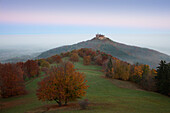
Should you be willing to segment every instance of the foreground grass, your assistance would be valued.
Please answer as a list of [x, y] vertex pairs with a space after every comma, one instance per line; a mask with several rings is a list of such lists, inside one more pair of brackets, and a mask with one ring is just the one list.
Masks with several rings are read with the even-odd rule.
[[[80, 62], [75, 64], [75, 65], [77, 69], [82, 68], [83, 70], [79, 70], [79, 71], [84, 72], [88, 81], [88, 85], [90, 86], [87, 91], [86, 97], [83, 97], [89, 99], [89, 101], [94, 104], [88, 108], [90, 109], [84, 110], [78, 110], [75, 108], [71, 109], [57, 110], [54, 112], [75, 113], [87, 113], [85, 112], [92, 113], [141, 113], [169, 113], [170, 111], [170, 99], [167, 97], [153, 92], [141, 91], [129, 89], [119, 88], [112, 84], [112, 82], [107, 79], [103, 78], [104, 73], [97, 71], [91, 70], [92, 69], [101, 70], [101, 67], [97, 66], [85, 66]], [[83, 69], [89, 69], [89, 70], [85, 70]], [[50, 111], [53, 112], [55, 111]]]
[[[84, 66], [81, 58], [79, 63], [75, 63], [75, 68], [79, 71], [84, 73], [88, 82], [89, 87], [87, 91], [86, 97], [82, 98], [87, 98], [91, 104], [87, 110], [82, 110], [81, 111], [79, 107], [75, 107], [60, 109], [56, 109], [45, 112], [46, 113], [77, 113], [169, 113], [170, 111], [170, 98], [167, 97], [157, 93], [151, 92], [134, 90], [130, 89], [120, 88], [113, 85], [111, 81], [102, 77], [104, 73], [100, 71], [102, 67], [93, 65], [88, 66]], [[24, 96], [16, 97], [5, 99], [1, 99], [1, 101], [6, 102], [22, 99], [26, 100], [26, 102], [22, 104], [6, 109], [1, 110], [0, 112], [5, 113], [22, 113], [37, 107], [47, 104], [54, 104], [55, 102], [50, 103], [44, 102], [39, 101], [35, 95], [37, 86], [37, 82], [42, 78], [38, 78], [29, 83], [26, 87], [29, 92], [29, 94]]]
[[37, 83], [43, 78], [43, 76], [32, 80], [31, 82], [26, 85], [26, 89], [28, 92], [28, 94], [26, 95], [15, 97], [8, 98], [4, 99], [0, 99], [1, 102], [4, 102], [10, 105], [12, 103], [14, 104], [10, 106], [12, 107], [8, 107], [4, 109], [2, 109], [1, 108], [0, 113], [23, 113], [29, 110], [43, 105], [48, 104], [55, 103], [53, 102], [43, 102], [38, 100], [36, 96]]

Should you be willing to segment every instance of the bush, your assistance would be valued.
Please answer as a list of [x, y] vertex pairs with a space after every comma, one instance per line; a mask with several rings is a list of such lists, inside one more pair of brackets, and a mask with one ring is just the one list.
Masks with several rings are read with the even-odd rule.
[[84, 99], [84, 100], [79, 102], [79, 104], [82, 110], [83, 109], [87, 109], [87, 108], [89, 104], [88, 99]]

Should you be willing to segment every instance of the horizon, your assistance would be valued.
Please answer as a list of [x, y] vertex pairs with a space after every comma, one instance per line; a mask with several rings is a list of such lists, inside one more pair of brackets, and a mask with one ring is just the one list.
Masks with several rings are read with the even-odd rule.
[[[23, 35], [19, 34], [21, 35], [0, 35], [0, 39], [1, 38], [3, 38], [3, 40], [1, 39], [0, 46], [1, 49], [11, 49], [15, 50], [18, 49], [25, 50], [34, 49], [34, 50], [39, 52], [43, 52], [47, 50], [62, 46], [75, 44], [80, 42], [90, 40], [95, 37], [95, 34], [31, 34]], [[109, 38], [113, 41], [131, 46], [133, 46], [155, 50], [162, 53], [166, 54], [170, 56], [170, 49], [169, 45], [170, 39], [170, 35], [168, 34], [169, 35], [163, 34], [165, 35], [151, 34], [104, 34], [105, 36]], [[162, 35], [166, 40], [160, 40], [162, 39]], [[72, 39], [71, 41], [69, 40], [68, 42], [68, 37]], [[136, 39], [136, 37], [139, 37], [139, 39]], [[14, 40], [19, 40], [19, 42], [17, 41]], [[22, 38], [25, 37], [24, 39]], [[10, 43], [9, 41], [10, 39]], [[156, 45], [157, 43], [157, 47]]]
[[136, 46], [153, 49], [166, 54], [170, 55], [170, 46], [168, 42], [170, 42], [170, 6], [170, 0], [141, 0], [143, 1], [135, 0], [84, 0], [80, 1], [78, 0], [36, 0], [37, 1], [31, 0], [27, 1], [19, 0], [0, 0], [0, 42], [1, 48], [24, 47], [29, 46], [28, 48], [33, 46], [43, 48], [43, 50], [61, 46], [66, 45], [70, 45], [78, 42], [85, 41], [92, 38], [97, 33], [101, 33], [107, 36], [113, 40], [124, 44]]

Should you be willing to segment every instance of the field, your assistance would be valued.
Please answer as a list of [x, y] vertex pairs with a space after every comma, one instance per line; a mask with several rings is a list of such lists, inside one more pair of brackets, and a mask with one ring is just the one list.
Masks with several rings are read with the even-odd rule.
[[130, 83], [117, 80], [111, 80], [104, 77], [104, 73], [101, 71], [101, 67], [99, 66], [94, 65], [86, 66], [83, 65], [82, 58], [79, 63], [75, 63], [75, 68], [79, 71], [84, 73], [88, 82], [89, 87], [87, 91], [86, 97], [81, 98], [84, 99], [88, 99], [90, 103], [89, 107], [85, 110], [81, 110], [79, 106], [78, 107], [78, 102], [79, 100], [72, 102], [70, 102], [68, 106], [64, 106], [60, 108], [58, 106], [57, 108], [57, 103], [53, 102], [43, 102], [38, 100], [36, 96], [37, 82], [40, 81], [43, 76], [42, 72], [41, 77], [33, 79], [27, 83], [26, 84], [26, 89], [28, 90], [28, 94], [23, 96], [15, 97], [4, 99], [0, 99], [1, 105], [0, 103], [1, 107], [0, 113], [43, 113], [76, 113], [130, 113], [170, 113], [170, 98], [157, 93], [140, 90], [136, 88], [126, 88], [118, 87], [119, 85], [121, 86], [126, 85], [130, 85]]

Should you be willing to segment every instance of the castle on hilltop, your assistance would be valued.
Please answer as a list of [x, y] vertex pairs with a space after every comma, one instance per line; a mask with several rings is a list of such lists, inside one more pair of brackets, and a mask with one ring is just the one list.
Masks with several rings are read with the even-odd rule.
[[96, 38], [101, 40], [106, 39], [105, 35], [100, 34], [96, 34]]

